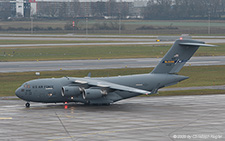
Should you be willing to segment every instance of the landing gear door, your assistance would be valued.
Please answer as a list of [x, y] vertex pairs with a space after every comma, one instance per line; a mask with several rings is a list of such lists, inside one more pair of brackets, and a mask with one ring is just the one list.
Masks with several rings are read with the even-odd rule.
[[157, 94], [158, 92], [158, 88], [159, 90], [160, 83], [158, 83], [153, 89], [151, 92], [151, 94]]

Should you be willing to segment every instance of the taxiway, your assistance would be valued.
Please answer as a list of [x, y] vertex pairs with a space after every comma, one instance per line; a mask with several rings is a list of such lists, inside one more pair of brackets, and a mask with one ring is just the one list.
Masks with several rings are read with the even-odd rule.
[[[106, 69], [127, 68], [141, 68], [154, 67], [158, 64], [161, 59], [162, 58], [134, 58], [132, 59], [112, 59], [90, 60], [67, 60], [59, 61], [36, 61], [14, 62], [1, 62], [0, 65], [0, 72], [17, 72], [36, 71], [46, 71], [67, 70], [81, 70], [102, 69]], [[186, 66], [196, 66], [217, 65], [225, 65], [225, 56], [208, 56], [204, 57], [192, 57], [186, 64]]]
[[[102, 43], [67, 43], [51, 44], [14, 44], [0, 45], [0, 48], [16, 48], [33, 47], [48, 47], [55, 46], [53, 47], [58, 46], [96, 46], [113, 45], [159, 45], [172, 44], [175, 42], [173, 41], [156, 42], [151, 41], [153, 42], [145, 42], [141, 41], [143, 42], [135, 41], [137, 42], [118, 42]], [[202, 39], [199, 41], [203, 41], [207, 43], [225, 43], [225, 39]]]
[[[41, 35], [21, 34], [0, 34], [0, 40], [26, 40], [53, 41], [82, 41], [85, 43], [58, 43], [54, 44], [50, 43], [42, 44], [4, 44], [0, 45], [0, 48], [15, 48], [32, 47], [36, 47], [67, 46], [93, 46], [102, 45], [100, 46], [109, 45], [156, 45], [169, 44], [173, 44], [175, 39], [178, 38], [179, 40], [179, 36], [168, 36], [168, 38], [170, 37], [174, 37], [172, 41], [155, 42], [158, 36], [147, 36], [117, 35]], [[203, 41], [207, 43], [225, 43], [225, 36], [193, 36], [194, 39], [197, 40]], [[102, 43], [100, 42], [105, 41]], [[167, 38], [166, 35], [165, 38]], [[89, 43], [92, 42], [94, 43]]]
[[[83, 38], [156, 38], [159, 36], [153, 35], [94, 35], [88, 34], [90, 35], [78, 34], [0, 34], [1, 37], [58, 37], [56, 38], [61, 37], [66, 37], [66, 38], [70, 37], [74, 38], [72, 37]], [[212, 36], [190, 36], [193, 38], [198, 39], [196, 38], [211, 39], [225, 39], [225, 36], [214, 36], [210, 35]], [[172, 34], [171, 36], [173, 36]]]
[[3, 140], [30, 141], [42, 140], [55, 141], [76, 141], [96, 140], [123, 141], [134, 141], [138, 140], [143, 141], [154, 141], [158, 140], [175, 141], [191, 140], [196, 141], [200, 140], [221, 141], [225, 141], [225, 102], [225, 95], [207, 95], [205, 96], [181, 96], [159, 97], [138, 97], [118, 102], [109, 106], [87, 106], [80, 104], [69, 104], [65, 106], [62, 104], [47, 104], [31, 103], [31, 108], [25, 108], [24, 105], [25, 102], [20, 100], [8, 100], [0, 99], [0, 139]]

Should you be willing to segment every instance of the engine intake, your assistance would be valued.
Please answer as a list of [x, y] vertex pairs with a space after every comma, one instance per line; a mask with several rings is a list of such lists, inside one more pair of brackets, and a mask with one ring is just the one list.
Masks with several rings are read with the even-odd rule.
[[99, 89], [84, 89], [83, 94], [83, 98], [87, 100], [96, 99], [102, 97], [103, 95], [107, 95], [107, 92]]
[[82, 93], [82, 89], [80, 87], [74, 86], [66, 86], [62, 87], [62, 88], [61, 92], [62, 96], [69, 97], [76, 96]]

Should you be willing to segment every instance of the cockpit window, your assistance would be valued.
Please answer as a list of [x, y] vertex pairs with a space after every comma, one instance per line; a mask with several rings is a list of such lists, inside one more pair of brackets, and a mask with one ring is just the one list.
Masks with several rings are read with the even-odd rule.
[[30, 88], [30, 85], [26, 84], [25, 83], [24, 88]]

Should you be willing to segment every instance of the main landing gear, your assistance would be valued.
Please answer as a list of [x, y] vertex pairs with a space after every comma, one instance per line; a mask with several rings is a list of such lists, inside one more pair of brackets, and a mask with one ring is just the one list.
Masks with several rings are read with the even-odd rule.
[[26, 108], [29, 108], [30, 107], [30, 103], [28, 102], [25, 104]]

